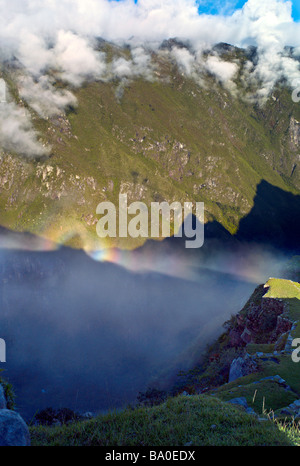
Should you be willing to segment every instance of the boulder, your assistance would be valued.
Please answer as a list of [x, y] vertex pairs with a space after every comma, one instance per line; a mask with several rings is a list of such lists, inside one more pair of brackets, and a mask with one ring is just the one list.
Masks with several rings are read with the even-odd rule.
[[238, 398], [234, 398], [228, 401], [229, 403], [234, 404], [235, 404], [242, 407], [247, 410], [249, 408], [248, 405], [247, 401], [245, 397], [242, 397]]
[[257, 413], [255, 412], [253, 408], [249, 407], [247, 401], [245, 397], [240, 397], [238, 398], [234, 398], [228, 401], [229, 403], [234, 404], [242, 408], [249, 414], [253, 416], [258, 417]]
[[245, 376], [254, 372], [257, 370], [257, 365], [255, 361], [248, 355], [244, 356], [246, 357], [239, 357], [233, 360], [231, 364], [229, 374], [229, 378], [228, 382], [231, 382], [241, 377]]
[[6, 409], [0, 409], [0, 446], [30, 446], [30, 437], [28, 428], [26, 424], [20, 415], [14, 411]]

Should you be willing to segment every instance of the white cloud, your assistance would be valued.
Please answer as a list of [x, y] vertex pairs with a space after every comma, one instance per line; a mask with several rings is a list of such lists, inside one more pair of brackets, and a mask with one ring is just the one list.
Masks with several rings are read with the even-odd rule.
[[[225, 42], [242, 47], [254, 44], [258, 49], [258, 62], [255, 68], [245, 67], [244, 79], [258, 80], [261, 84], [258, 96], [264, 98], [269, 95], [278, 79], [285, 78], [291, 85], [299, 76], [299, 63], [284, 52], [284, 45], [296, 46], [296, 54], [300, 55], [300, 24], [293, 21], [291, 13], [291, 2], [283, 0], [249, 0], [242, 9], [231, 14], [232, 0], [223, 1], [225, 15], [199, 15], [196, 0], [139, 0], [136, 5], [133, 0], [114, 1], [102, 0], [0, 0], [0, 59], [17, 58], [24, 68], [24, 76], [20, 84], [21, 94], [40, 115], [47, 116], [61, 111], [76, 100], [70, 91], [58, 90], [49, 77], [48, 70], [73, 87], [80, 86], [87, 78], [106, 80], [116, 76], [121, 80], [120, 89], [131, 79], [137, 76], [152, 80], [154, 69], [148, 49], [157, 49], [162, 40], [174, 37], [189, 41], [194, 51], [174, 47], [171, 54], [176, 60], [182, 71], [201, 83], [201, 73], [206, 70], [214, 74], [219, 81], [234, 90], [233, 80], [237, 71], [237, 63], [226, 62], [215, 54], [207, 59], [203, 58], [202, 50], [218, 42]], [[120, 57], [107, 64], [105, 55], [95, 49], [95, 40], [100, 37], [121, 44], [125, 42], [132, 44], [131, 57]]]
[[151, 57], [143, 47], [133, 47], [131, 50], [131, 57], [129, 58], [120, 57], [113, 59], [111, 64], [107, 65], [107, 80], [111, 77], [116, 78], [132, 78], [141, 76], [142, 77], [149, 80], [153, 80], [153, 72], [155, 68], [151, 61]]
[[[136, 5], [133, 0], [114, 1], [98, 0], [0, 0], [2, 15], [0, 19], [0, 40], [4, 54], [17, 56], [29, 72], [38, 76], [48, 67], [57, 67], [64, 79], [75, 86], [80, 85], [88, 76], [103, 77], [105, 73], [105, 58], [93, 49], [93, 42], [96, 37], [122, 42], [134, 39], [141, 45], [148, 41], [154, 46], [159, 44], [164, 38], [177, 37], [190, 40], [196, 50], [201, 49], [204, 44], [213, 44], [219, 42], [227, 42], [238, 46], [257, 45], [261, 58], [259, 65], [258, 75], [269, 82], [267, 62], [278, 70], [283, 67], [277, 62], [284, 45], [292, 45], [300, 47], [300, 24], [293, 22], [291, 14], [291, 2], [282, 0], [248, 0], [244, 7], [231, 15], [215, 16], [198, 14], [196, 0], [139, 0]], [[115, 71], [121, 75], [142, 73], [150, 63], [143, 53], [138, 54], [142, 49], [137, 47], [133, 60], [135, 67], [121, 59], [114, 64]], [[178, 60], [188, 73], [192, 72], [192, 60], [187, 52], [176, 50]], [[228, 1], [224, 3], [224, 11], [229, 11], [233, 3]]]
[[51, 117], [60, 113], [64, 112], [65, 108], [69, 106], [77, 106], [77, 100], [73, 94], [69, 91], [64, 89], [55, 89], [54, 85], [49, 76], [41, 76], [36, 82], [32, 77], [27, 75], [28, 76], [21, 76], [18, 81], [20, 95], [42, 118]]
[[186, 75], [190, 76], [194, 74], [195, 70], [197, 67], [196, 58], [194, 54], [190, 53], [190, 51], [184, 48], [182, 48], [174, 47], [172, 50], [172, 54], [180, 68], [183, 70]]
[[92, 77], [95, 79], [99, 79], [103, 77], [106, 69], [105, 58], [103, 53], [97, 52], [89, 45], [87, 39], [80, 37], [69, 31], [60, 30], [57, 36], [57, 40], [53, 52], [53, 67], [59, 70], [62, 79], [75, 86], [80, 86], [87, 78]]
[[25, 109], [20, 108], [12, 102], [7, 102], [5, 103], [0, 103], [0, 145], [4, 150], [18, 153], [30, 157], [36, 157], [49, 155], [49, 148], [43, 146], [37, 139], [37, 135], [30, 122], [29, 118]]
[[[256, 45], [258, 49], [258, 64], [253, 72], [253, 76], [261, 81], [261, 86], [258, 95], [265, 99], [269, 95], [277, 81], [285, 77], [290, 85], [299, 73], [299, 63], [290, 57], [286, 56], [284, 49], [285, 45], [299, 45], [300, 39], [300, 24], [293, 23], [292, 14], [292, 7], [291, 2], [279, 0], [270, 0], [266, 1], [256, 0], [248, 0], [243, 9], [235, 13], [232, 18], [240, 24], [238, 36], [238, 43], [245, 46], [252, 44]], [[291, 30], [298, 33], [292, 39], [291, 34]]]
[[209, 56], [206, 61], [206, 67], [209, 72], [216, 76], [217, 79], [222, 82], [225, 83], [232, 80], [236, 75], [239, 69], [237, 64], [226, 61], [221, 60], [218, 56]]

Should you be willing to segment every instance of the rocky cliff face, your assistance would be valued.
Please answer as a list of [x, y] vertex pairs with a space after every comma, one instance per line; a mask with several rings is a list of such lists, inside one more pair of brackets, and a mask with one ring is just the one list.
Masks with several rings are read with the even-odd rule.
[[244, 346], [250, 343], [258, 344], [261, 343], [276, 343], [279, 337], [291, 329], [292, 323], [289, 319], [286, 311], [284, 302], [276, 299], [262, 297], [267, 291], [262, 285], [256, 292], [258, 296], [261, 295], [261, 299], [250, 302], [246, 309], [237, 315], [235, 320], [232, 324], [229, 333], [229, 344], [234, 347], [240, 346]]
[[291, 145], [293, 150], [298, 151], [299, 151], [300, 145], [300, 122], [298, 121], [293, 117], [291, 117], [290, 124], [290, 139]]
[[[243, 309], [224, 324], [226, 330], [208, 349], [206, 353], [199, 361], [199, 365], [189, 372], [185, 381], [185, 389], [202, 393], [236, 380], [250, 374], [257, 373], [257, 380], [260, 380], [260, 375], [264, 370], [262, 366], [262, 361], [271, 362], [276, 366], [274, 370], [280, 372], [280, 364], [284, 367], [291, 355], [293, 337], [298, 322], [294, 318], [299, 315], [300, 309], [298, 299], [274, 298], [268, 296], [271, 279], [266, 285], [261, 285], [257, 287]], [[287, 296], [299, 296], [300, 289], [299, 284], [286, 280], [277, 280], [280, 284], [280, 290], [290, 287], [290, 291]], [[298, 368], [296, 364], [293, 369], [297, 372]]]

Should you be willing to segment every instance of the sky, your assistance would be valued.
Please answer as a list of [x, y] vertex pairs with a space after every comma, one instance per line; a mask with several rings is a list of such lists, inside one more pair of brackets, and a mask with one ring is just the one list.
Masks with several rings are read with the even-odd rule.
[[298, 0], [294, 0], [293, 3], [293, 16], [296, 21], [300, 21], [300, 1]]
[[[198, 0], [199, 7], [198, 9], [199, 13], [210, 14], [232, 14], [236, 10], [241, 9], [247, 2], [247, 0], [237, 0], [239, 1], [233, 0], [225, 1], [219, 0], [213, 1], [209, 0]], [[290, 3], [292, 3], [292, 16], [295, 21], [300, 21], [300, 0], [294, 0]]]

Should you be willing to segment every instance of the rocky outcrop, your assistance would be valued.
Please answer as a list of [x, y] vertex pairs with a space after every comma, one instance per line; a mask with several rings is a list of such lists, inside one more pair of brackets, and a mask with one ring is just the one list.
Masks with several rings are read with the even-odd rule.
[[290, 129], [289, 127], [290, 133], [290, 142], [292, 149], [296, 150], [299, 148], [300, 144], [300, 123], [293, 117], [291, 117], [290, 122]]
[[30, 437], [28, 428], [26, 424], [19, 414], [14, 411], [6, 409], [0, 409], [0, 446], [30, 446]]
[[240, 397], [236, 398], [233, 398], [227, 402], [238, 406], [246, 410], [247, 413], [253, 415], [257, 417], [257, 415], [254, 410], [250, 407], [248, 405], [247, 401], [245, 397]]
[[229, 374], [229, 378], [228, 382], [231, 382], [239, 378], [250, 374], [256, 371], [257, 369], [257, 365], [255, 361], [247, 354], [243, 357], [239, 357], [233, 360], [231, 364]]
[[291, 416], [296, 420], [296, 419], [299, 420], [300, 416], [300, 399], [296, 400], [292, 403], [280, 411], [280, 415]]
[[230, 345], [233, 347], [245, 346], [250, 343], [276, 343], [281, 335], [290, 331], [293, 323], [288, 318], [285, 311], [285, 304], [281, 299], [267, 298], [262, 297], [266, 291], [263, 287], [258, 292], [261, 294], [260, 299], [257, 299], [249, 303], [246, 312], [241, 312], [236, 318], [229, 332]]
[[7, 402], [2, 384], [0, 384], [0, 446], [30, 446], [30, 436], [28, 427], [25, 422], [19, 414], [11, 409], [7, 409]]
[[277, 341], [280, 336], [290, 331], [292, 327], [292, 323], [288, 318], [281, 315], [279, 315], [277, 319], [277, 322], [275, 330], [272, 336], [272, 339]]

